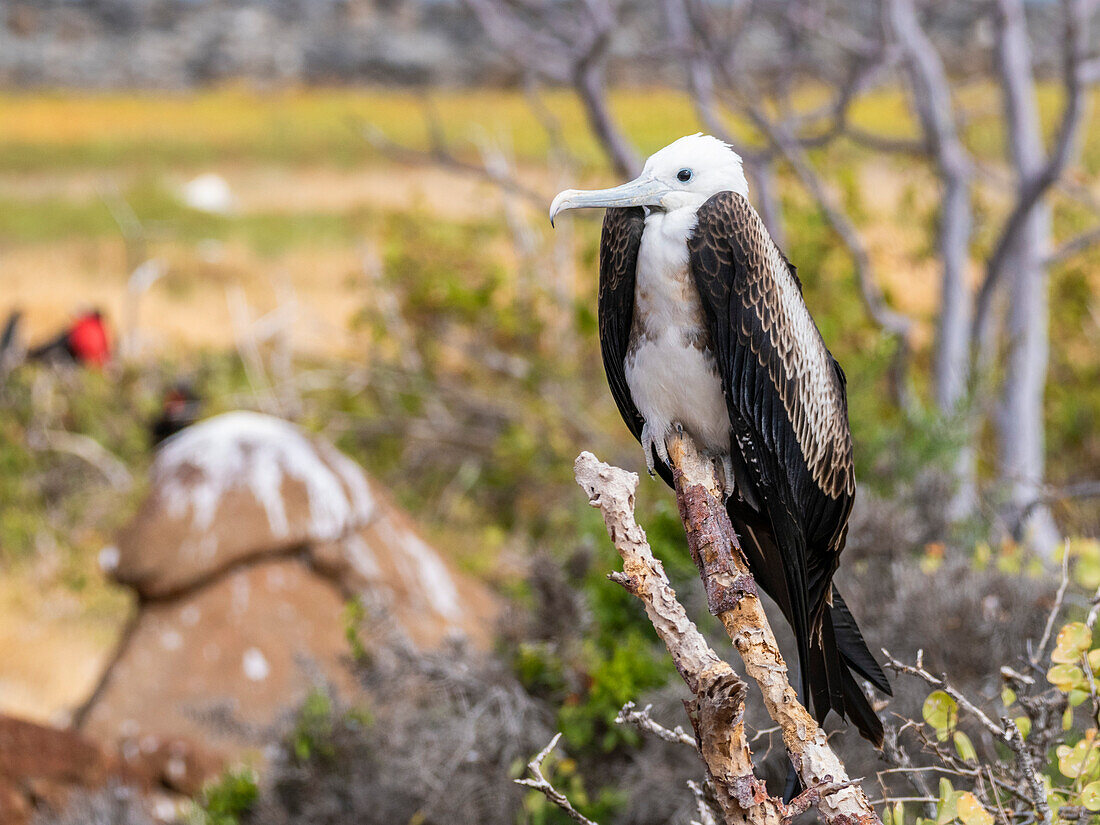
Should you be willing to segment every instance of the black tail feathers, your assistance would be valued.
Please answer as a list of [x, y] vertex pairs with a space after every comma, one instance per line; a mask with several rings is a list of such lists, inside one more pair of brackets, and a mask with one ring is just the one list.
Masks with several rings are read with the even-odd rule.
[[879, 690], [888, 696], [892, 696], [892, 689], [880, 665], [869, 650], [852, 614], [834, 585], [833, 590], [833, 604], [828, 613], [833, 625], [838, 648], [846, 663]]
[[808, 651], [800, 656], [800, 667], [804, 697], [808, 695], [812, 699], [814, 716], [821, 722], [831, 709], [848, 718], [865, 738], [878, 747], [882, 747], [884, 732], [882, 724], [852, 671], [860, 675], [885, 694], [892, 695], [891, 688], [881, 667], [869, 650], [850, 611], [834, 587], [832, 607], [824, 614], [820, 645], [811, 643]]

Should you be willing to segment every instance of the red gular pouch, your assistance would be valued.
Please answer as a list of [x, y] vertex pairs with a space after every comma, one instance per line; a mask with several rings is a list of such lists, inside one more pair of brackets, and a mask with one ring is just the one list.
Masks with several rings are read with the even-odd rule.
[[107, 329], [102, 316], [97, 310], [79, 316], [70, 329], [67, 341], [69, 352], [76, 361], [82, 364], [97, 367], [104, 367], [111, 360], [111, 344]]

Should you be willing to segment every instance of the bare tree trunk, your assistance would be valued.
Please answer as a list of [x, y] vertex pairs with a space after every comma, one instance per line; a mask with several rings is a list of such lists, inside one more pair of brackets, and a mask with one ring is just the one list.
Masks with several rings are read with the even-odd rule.
[[714, 73], [698, 40], [694, 35], [687, 0], [664, 0], [663, 7], [670, 46], [682, 65], [687, 77], [687, 85], [698, 117], [710, 134], [726, 142], [743, 158], [745, 171], [750, 183], [750, 193], [767, 230], [778, 247], [785, 248], [782, 213], [775, 184], [774, 164], [769, 156], [763, 153], [752, 153], [731, 134], [719, 116], [715, 92]]
[[1019, 518], [1035, 501], [1042, 499], [1045, 464], [1043, 403], [1049, 351], [1048, 276], [1042, 261], [1049, 237], [1050, 214], [1047, 205], [1039, 205], [1026, 223], [1020, 239], [1020, 248], [1010, 260], [1008, 308], [1005, 327], [1008, 339], [1005, 375], [997, 416], [999, 474], [1007, 493], [1007, 519], [1036, 550], [1048, 558], [1060, 541], [1059, 532], [1046, 505], [1031, 507], [1025, 518]]
[[[935, 162], [943, 191], [937, 238], [942, 267], [940, 304], [934, 360], [933, 381], [936, 401], [942, 415], [957, 416], [968, 394], [972, 301], [967, 279], [970, 239], [973, 220], [970, 198], [971, 178], [969, 157], [959, 136], [954, 114], [950, 88], [943, 63], [934, 45], [920, 24], [912, 0], [886, 0], [887, 26], [904, 55], [904, 65], [913, 105]], [[976, 505], [976, 471], [973, 444], [973, 425], [967, 421], [967, 432], [955, 466], [957, 488], [950, 514], [954, 520], [970, 516]]]
[[[1017, 524], [1021, 511], [1040, 497], [1044, 473], [1044, 435], [1043, 402], [1049, 348], [1048, 333], [1048, 279], [1044, 263], [1050, 239], [1050, 216], [1048, 207], [1038, 201], [1026, 216], [1018, 233], [1011, 240], [1006, 263], [1009, 289], [1006, 328], [1009, 346], [997, 419], [999, 475], [1008, 493], [1008, 524]], [[1036, 98], [1030, 47], [1022, 0], [998, 0], [996, 60], [1001, 82], [1010, 153], [1022, 188], [1039, 177], [1047, 165]], [[1046, 506], [1034, 507], [1019, 528], [1038, 551], [1049, 556], [1060, 537]]]
[[780, 249], [786, 249], [782, 211], [777, 190], [774, 165], [771, 160], [762, 159], [746, 163], [745, 168], [754, 189], [757, 210], [772, 239]]
[[933, 378], [937, 403], [942, 416], [959, 416], [961, 442], [953, 470], [955, 488], [948, 515], [951, 521], [961, 521], [973, 515], [978, 506], [976, 452], [977, 422], [970, 410], [962, 409], [968, 403], [969, 371], [971, 348], [972, 297], [967, 281], [966, 270], [972, 221], [969, 175], [944, 174], [944, 193], [939, 226], [939, 243], [943, 266], [941, 282], [940, 317], [938, 322]]
[[574, 83], [578, 94], [584, 106], [590, 128], [607, 154], [617, 175], [622, 178], [632, 178], [641, 170], [642, 162], [635, 150], [618, 126], [609, 112], [602, 67], [595, 59], [586, 59], [577, 66]]

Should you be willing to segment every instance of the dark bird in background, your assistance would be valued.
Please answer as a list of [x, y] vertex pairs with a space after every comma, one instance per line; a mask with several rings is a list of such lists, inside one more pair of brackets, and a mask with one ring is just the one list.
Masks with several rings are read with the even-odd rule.
[[87, 366], [98, 367], [106, 366], [112, 356], [112, 345], [104, 316], [99, 310], [93, 309], [80, 314], [64, 329], [53, 338], [28, 350], [27, 361], [71, 362]]
[[867, 739], [881, 748], [884, 729], [854, 674], [890, 695], [890, 686], [832, 580], [845, 542], [855, 483], [844, 373], [827, 349], [803, 299], [797, 272], [772, 240], [750, 202], [741, 158], [722, 141], [701, 134], [682, 138], [650, 157], [638, 179], [608, 190], [560, 192], [550, 208], [551, 222], [562, 209], [606, 207], [601, 240], [598, 319], [602, 354], [609, 385], [623, 419], [644, 448], [648, 469], [673, 484], [665, 438], [679, 425], [723, 469], [728, 512], [754, 576], [790, 622], [797, 641], [803, 701], [822, 722], [831, 709], [850, 720]]
[[22, 311], [12, 311], [0, 334], [0, 361], [20, 362], [25, 361], [40, 361], [50, 363], [67, 363], [98, 368], [106, 365], [112, 358], [112, 344], [105, 318], [99, 310], [93, 309], [78, 314], [66, 327], [44, 342], [24, 351], [21, 336]]
[[202, 411], [202, 400], [188, 381], [179, 381], [168, 388], [164, 394], [161, 413], [149, 426], [151, 442], [155, 448], [163, 441], [176, 433], [198, 421]]

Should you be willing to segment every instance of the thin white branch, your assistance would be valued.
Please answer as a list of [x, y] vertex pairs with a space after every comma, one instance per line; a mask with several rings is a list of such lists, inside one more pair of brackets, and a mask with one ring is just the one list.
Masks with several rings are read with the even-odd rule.
[[552, 739], [549, 744], [528, 763], [527, 769], [533, 778], [524, 778], [513, 780], [518, 784], [531, 788], [541, 793], [553, 804], [562, 810], [573, 820], [581, 825], [596, 825], [596, 823], [584, 816], [575, 809], [567, 797], [553, 786], [544, 776], [542, 770], [543, 763], [563, 735], [559, 732]]
[[635, 710], [636, 704], [631, 700], [621, 708], [615, 720], [616, 724], [630, 724], [667, 742], [685, 745], [698, 752], [698, 746], [694, 737], [687, 735], [680, 726], [670, 729], [663, 726], [656, 722], [649, 714], [652, 705], [648, 705], [640, 711]]
[[1069, 582], [1069, 545], [1067, 540], [1063, 547], [1063, 555], [1061, 569], [1061, 580], [1056, 594], [1054, 603], [1050, 611], [1037, 647], [1031, 658], [1031, 665], [1033, 669], [1040, 669], [1042, 661], [1045, 657], [1046, 648], [1051, 638], [1054, 624], [1057, 617], [1060, 614]]
[[58, 430], [47, 430], [35, 436], [31, 443], [31, 447], [68, 454], [79, 458], [99, 471], [114, 489], [128, 489], [133, 481], [131, 473], [120, 459], [93, 438], [87, 435]]

